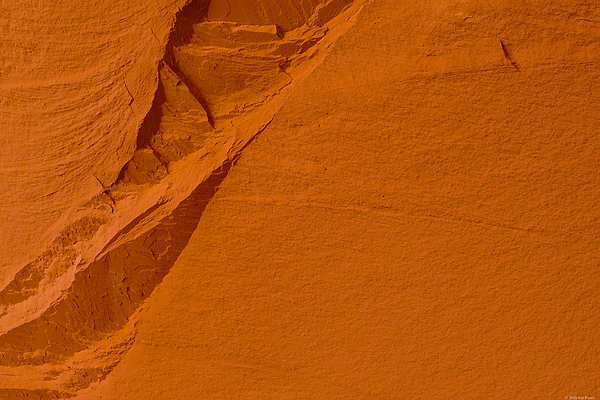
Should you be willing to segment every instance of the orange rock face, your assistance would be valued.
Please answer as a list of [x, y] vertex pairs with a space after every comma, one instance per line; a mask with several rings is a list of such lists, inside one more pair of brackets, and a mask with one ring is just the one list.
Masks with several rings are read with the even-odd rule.
[[416, 398], [587, 398], [599, 397], [598, 346], [599, 301], [594, 291], [600, 283], [598, 136], [600, 8], [588, 1], [568, 0], [554, 2], [429, 0], [414, 3], [381, 0], [218, 0], [133, 2], [107, 1], [0, 3], [0, 127], [0, 375], [0, 399], [77, 399]]

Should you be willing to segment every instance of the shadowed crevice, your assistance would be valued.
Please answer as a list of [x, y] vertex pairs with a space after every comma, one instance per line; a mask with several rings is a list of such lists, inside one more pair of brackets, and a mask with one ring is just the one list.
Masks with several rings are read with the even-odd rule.
[[[176, 73], [178, 71], [174, 68], [173, 47], [180, 46], [190, 43], [191, 38], [194, 33], [193, 26], [204, 21], [207, 15], [210, 0], [193, 0], [186, 5], [176, 14], [175, 19], [176, 23], [169, 37], [163, 58], [159, 64], [159, 72], [165, 63], [173, 68]], [[136, 147], [136, 150], [149, 149], [153, 151], [154, 155], [161, 163], [166, 164], [168, 163], [161, 154], [152, 147], [152, 139], [157, 135], [163, 116], [163, 110], [162, 108], [166, 101], [164, 86], [159, 77], [157, 88], [152, 105], [138, 131]], [[214, 128], [214, 122], [212, 117], [208, 110], [207, 104], [202, 95], [189, 81], [178, 73], [178, 76], [190, 91], [207, 113], [209, 122]], [[113, 186], [118, 185], [126, 181], [125, 177], [129, 162], [122, 168]]]

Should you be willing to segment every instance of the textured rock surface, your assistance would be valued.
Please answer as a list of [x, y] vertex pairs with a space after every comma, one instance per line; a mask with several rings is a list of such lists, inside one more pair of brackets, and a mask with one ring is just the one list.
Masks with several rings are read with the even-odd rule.
[[0, 218], [2, 251], [0, 255], [0, 286], [4, 286], [18, 268], [43, 252], [70, 221], [65, 220], [71, 212], [114, 182], [123, 166], [132, 156], [139, 126], [150, 108], [157, 83], [157, 64], [163, 56], [175, 13], [183, 4], [183, 0], [165, 0], [146, 2], [114, 1], [84, 1], [2, 1], [0, 21], [1, 48], [0, 71], [0, 123], [2, 127], [0, 161]]
[[[149, 18], [155, 26], [156, 57], [137, 54], [134, 45], [154, 46], [131, 35], [114, 54], [149, 67], [129, 96], [117, 91], [119, 73], [107, 72], [105, 84], [116, 90], [105, 120], [133, 127], [116, 132], [116, 124], [97, 137], [81, 128], [74, 116], [87, 117], [100, 129], [103, 120], [87, 113], [112, 99], [109, 94], [89, 95], [98, 85], [74, 83], [87, 103], [65, 94], [71, 89], [33, 80], [25, 67], [43, 65], [53, 58], [39, 54], [37, 63], [9, 59], [0, 78], [2, 122], [10, 127], [2, 139], [2, 168], [7, 186], [1, 197], [5, 283], [0, 292], [0, 398], [163, 399], [216, 398], [558, 398], [599, 395], [598, 354], [599, 214], [598, 138], [600, 7], [585, 1], [430, 1], [402, 4], [395, 1], [217, 0], [190, 3], [177, 14], [175, 29], [167, 35], [179, 4], [134, 8], [124, 26]], [[64, 155], [80, 154], [68, 145], [61, 151], [9, 129], [36, 132], [47, 128], [60, 139], [53, 142], [60, 147], [73, 137], [93, 137], [124, 149], [116, 159], [114, 148], [91, 147], [82, 161]], [[52, 117], [42, 118], [22, 105], [29, 90], [38, 92]], [[82, 21], [94, 16], [127, 15], [109, 4], [80, 10]], [[13, 22], [30, 15], [23, 8], [2, 6]], [[90, 191], [76, 190], [67, 182], [89, 182], [74, 171], [91, 175]], [[55, 200], [34, 197], [54, 186], [66, 192]], [[80, 102], [60, 116], [62, 101]], [[52, 83], [71, 75], [46, 72]], [[39, 182], [11, 188], [23, 178]], [[74, 169], [59, 175], [66, 159]], [[3, 22], [8, 32], [27, 34]], [[68, 66], [69, 54], [55, 50]], [[99, 59], [88, 58], [97, 72]]]

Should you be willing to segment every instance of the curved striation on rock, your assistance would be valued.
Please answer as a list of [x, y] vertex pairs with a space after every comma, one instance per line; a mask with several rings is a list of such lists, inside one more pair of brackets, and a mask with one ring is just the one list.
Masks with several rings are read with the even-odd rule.
[[0, 9], [0, 97], [0, 124], [3, 128], [0, 144], [0, 244], [0, 287], [4, 287], [25, 264], [45, 251], [65, 227], [74, 221], [72, 212], [115, 181], [122, 167], [132, 156], [139, 127], [150, 107], [157, 83], [157, 66], [164, 53], [176, 11], [184, 5], [184, 0], [160, 0], [148, 2], [110, 1], [89, 1], [85, 2], [24, 0], [17, 2], [2, 2]]

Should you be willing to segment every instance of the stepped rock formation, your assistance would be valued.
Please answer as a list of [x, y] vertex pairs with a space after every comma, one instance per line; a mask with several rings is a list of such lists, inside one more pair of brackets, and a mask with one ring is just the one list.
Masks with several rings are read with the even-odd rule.
[[600, 213], [599, 137], [600, 5], [584, 0], [426, 0], [418, 3], [387, 0], [288, 0], [20, 1], [0, 0], [0, 239], [0, 399], [222, 399], [577, 398], [600, 397], [599, 355]]

